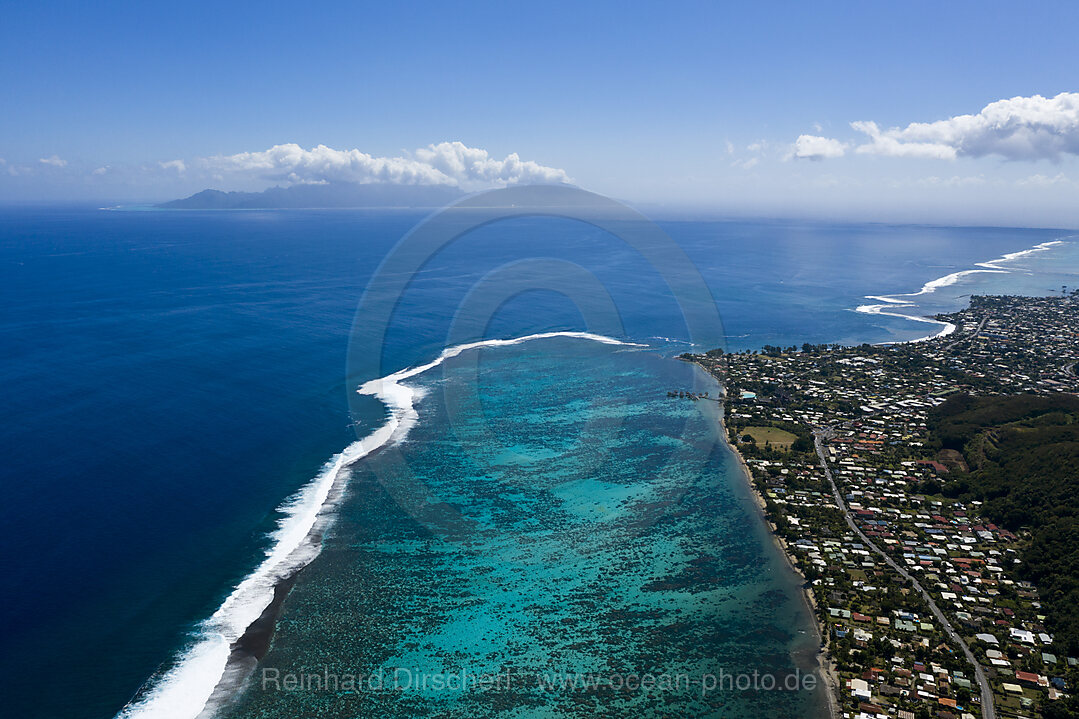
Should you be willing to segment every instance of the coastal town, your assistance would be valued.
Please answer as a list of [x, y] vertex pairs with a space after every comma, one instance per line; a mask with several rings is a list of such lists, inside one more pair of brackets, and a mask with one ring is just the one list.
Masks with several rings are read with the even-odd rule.
[[752, 479], [762, 511], [795, 570], [801, 574], [821, 631], [823, 672], [832, 686], [840, 717], [893, 719], [1058, 716], [1070, 691], [1069, 677], [1079, 666], [1078, 652], [1052, 631], [1053, 620], [1035, 584], [1022, 578], [1023, 550], [1032, 542], [1028, 531], [991, 522], [980, 499], [973, 499], [958, 479], [968, 470], [962, 452], [942, 446], [933, 425], [940, 406], [956, 396], [1057, 395], [1079, 392], [1079, 296], [1063, 292], [1050, 298], [973, 297], [966, 310], [936, 318], [955, 330], [926, 341], [890, 345], [773, 347], [728, 355], [720, 351], [688, 356], [720, 380], [725, 390], [725, 429]]

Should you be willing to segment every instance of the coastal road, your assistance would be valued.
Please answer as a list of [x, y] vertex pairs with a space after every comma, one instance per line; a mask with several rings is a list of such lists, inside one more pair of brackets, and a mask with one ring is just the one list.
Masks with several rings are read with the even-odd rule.
[[948, 351], [963, 341], [972, 340], [980, 334], [989, 317], [986, 314], [981, 320], [978, 326], [973, 333], [963, 335], [957, 338], [944, 347], [944, 351]]
[[992, 690], [984, 671], [967, 645], [948, 621], [931, 596], [909, 572], [873, 543], [869, 539], [856, 524], [834, 480], [823, 450], [823, 440], [831, 435], [831, 428], [814, 431], [815, 448], [822, 467], [830, 485], [837, 505], [843, 513], [848, 525], [864, 544], [883, 559], [885, 563], [913, 585], [927, 602], [933, 614], [940, 622], [949, 638], [959, 645], [962, 651], [975, 670], [975, 676], [980, 689], [982, 713], [983, 719], [996, 719]]

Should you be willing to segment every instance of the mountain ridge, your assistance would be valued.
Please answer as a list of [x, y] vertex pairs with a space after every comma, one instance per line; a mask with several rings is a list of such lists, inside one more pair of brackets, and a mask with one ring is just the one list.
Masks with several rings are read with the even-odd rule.
[[386, 183], [333, 183], [329, 184], [302, 184], [283, 187], [276, 186], [260, 192], [203, 190], [188, 197], [160, 203], [156, 207], [164, 209], [304, 209], [327, 208], [363, 208], [367, 207], [392, 208], [441, 207], [462, 197], [466, 193], [455, 187], [444, 185], [401, 185]]

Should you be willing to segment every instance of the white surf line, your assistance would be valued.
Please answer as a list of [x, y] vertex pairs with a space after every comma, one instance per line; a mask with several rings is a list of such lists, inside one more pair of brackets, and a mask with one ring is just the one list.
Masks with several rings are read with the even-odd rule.
[[259, 566], [236, 586], [216, 612], [199, 627], [197, 639], [179, 657], [174, 667], [152, 683], [151, 688], [120, 711], [116, 719], [194, 719], [212, 708], [206, 705], [226, 672], [232, 646], [272, 602], [276, 584], [310, 563], [321, 551], [321, 538], [332, 521], [332, 512], [341, 496], [349, 466], [387, 444], [401, 442], [419, 418], [414, 403], [423, 396], [423, 389], [406, 385], [403, 381], [428, 371], [468, 350], [515, 345], [534, 340], [561, 337], [589, 340], [605, 344], [642, 347], [646, 345], [585, 332], [555, 331], [508, 339], [485, 340], [447, 348], [433, 361], [366, 382], [356, 391], [380, 399], [390, 412], [383, 425], [330, 459], [316, 476], [278, 508], [285, 515], [271, 535], [271, 545]]
[[[977, 266], [983, 267], [992, 270], [1002, 270], [997, 265], [998, 263], [1011, 261], [1026, 256], [1051, 249], [1056, 246], [1066, 244], [1065, 240], [1059, 239], [1038, 244], [1029, 249], [1006, 254], [997, 259], [982, 263], [976, 263]], [[1011, 270], [1005, 269], [1006, 272]]]
[[[921, 342], [946, 336], [951, 334], [957, 329], [953, 323], [942, 321], [927, 317], [888, 311], [902, 307], [916, 307], [917, 303], [904, 298], [913, 298], [933, 293], [941, 288], [953, 285], [969, 275], [984, 273], [1009, 274], [1015, 270], [1000, 267], [1000, 263], [1008, 262], [1065, 244], [1065, 240], [1059, 239], [1037, 244], [1028, 249], [1006, 254], [994, 260], [975, 263], [980, 269], [972, 269], [953, 272], [925, 283], [918, 292], [889, 295], [867, 295], [865, 299], [874, 300], [881, 304], [871, 304], [859, 305], [855, 311], [867, 314], [890, 316], [914, 321], [935, 324], [943, 328], [937, 333], [904, 342]], [[893, 341], [881, 344], [898, 344]]]

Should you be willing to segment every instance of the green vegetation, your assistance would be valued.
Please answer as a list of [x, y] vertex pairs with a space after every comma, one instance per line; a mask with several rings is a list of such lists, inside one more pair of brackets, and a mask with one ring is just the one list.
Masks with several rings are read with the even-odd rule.
[[[839, 683], [836, 697], [842, 711], [853, 716], [872, 703], [884, 716], [911, 711], [916, 717], [982, 715], [982, 690], [993, 695], [998, 717], [1034, 716], [1079, 719], [1079, 527], [1079, 315], [1076, 298], [973, 297], [968, 309], [940, 318], [956, 326], [953, 334], [919, 343], [850, 347], [810, 345], [687, 356], [725, 384], [724, 421], [732, 442], [745, 461], [772, 527], [809, 585]], [[950, 631], [956, 631], [974, 655], [968, 662]], [[920, 581], [915, 588], [896, 567], [905, 565]], [[844, 501], [834, 498], [830, 475]]]
[[961, 450], [970, 469], [969, 474], [953, 469], [942, 490], [946, 495], [975, 497], [985, 502], [984, 515], [1010, 530], [1029, 529], [1032, 538], [1023, 556], [1020, 576], [1039, 585], [1047, 614], [1047, 625], [1072, 656], [1079, 652], [1079, 397], [1068, 395], [1033, 395], [972, 397], [957, 394], [930, 414], [930, 423], [941, 448]]
[[786, 431], [777, 427], [753, 426], [749, 426], [741, 429], [742, 434], [751, 437], [756, 444], [763, 447], [769, 445], [774, 449], [782, 451], [787, 451], [798, 438], [795, 434]]

